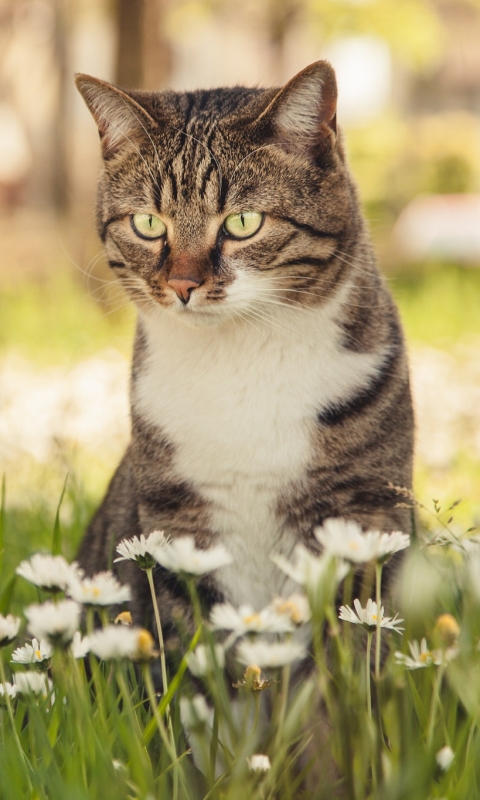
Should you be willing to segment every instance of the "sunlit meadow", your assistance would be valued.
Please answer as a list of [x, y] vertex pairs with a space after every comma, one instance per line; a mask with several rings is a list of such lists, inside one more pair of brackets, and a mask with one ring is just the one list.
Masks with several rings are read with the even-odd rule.
[[[110, 574], [89, 584], [67, 563], [56, 561], [52, 577], [63, 584], [50, 586], [48, 561], [42, 579], [31, 580], [35, 553], [63, 555], [71, 564], [80, 538], [128, 437], [128, 360], [134, 316], [119, 297], [109, 301], [106, 314], [86, 299], [79, 284], [66, 277], [21, 290], [3, 291], [0, 311], [10, 338], [1, 342], [3, 483], [1, 511], [0, 638], [2, 645], [0, 798], [88, 799], [110, 795], [120, 798], [286, 798], [471, 799], [479, 797], [480, 641], [480, 558], [475, 527], [479, 511], [478, 341], [479, 272], [451, 268], [389, 279], [400, 306], [410, 344], [418, 427], [416, 501], [398, 486], [398, 502], [412, 506], [417, 533], [402, 552], [404, 560], [393, 594], [383, 592], [379, 581], [382, 559], [374, 549], [356, 549], [367, 565], [365, 589], [356, 597], [351, 576], [355, 565], [343, 553], [316, 560], [298, 552], [291, 564], [279, 562], [299, 584], [298, 594], [286, 603], [275, 598], [265, 610], [217, 608], [207, 615], [196, 602], [195, 552], [180, 570], [196, 606], [196, 631], [183, 638], [181, 652], [167, 665], [161, 640], [161, 607], [153, 630], [138, 630], [128, 625], [128, 588], [117, 585]], [[152, 559], [139, 564], [147, 582], [168, 552], [160, 535]], [[146, 543], [137, 542], [115, 556], [146, 556]], [[297, 667], [307, 648], [312, 670], [298, 678]], [[104, 296], [105, 285], [92, 281], [87, 292]], [[322, 745], [312, 747], [320, 720]], [[170, 552], [169, 569], [179, 567]]]

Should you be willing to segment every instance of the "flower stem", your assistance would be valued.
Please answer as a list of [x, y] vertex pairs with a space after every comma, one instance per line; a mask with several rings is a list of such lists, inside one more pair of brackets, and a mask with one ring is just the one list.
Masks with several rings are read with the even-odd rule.
[[[164, 642], [159, 609], [154, 585], [152, 567], [145, 569], [150, 587], [158, 637], [163, 689], [163, 695], [165, 696], [168, 690], [168, 683]], [[175, 763], [177, 759], [176, 747], [170, 708], [169, 702], [166, 707], [165, 712], [170, 738], [170, 745], [173, 756], [173, 762]], [[174, 800], [178, 797], [178, 766], [174, 766]], [[154, 699], [154, 714], [159, 717], [160, 716]], [[148, 679], [152, 684], [150, 670], [148, 670]], [[143, 671], [146, 676], [147, 671]]]
[[373, 635], [373, 631], [368, 631], [367, 634], [366, 661], [365, 660], [366, 681], [367, 703], [367, 707], [369, 718], [372, 719], [372, 712], [371, 689], [371, 646]]
[[158, 710], [153, 683], [149, 666], [147, 663], [142, 663], [142, 672], [149, 699], [154, 716], [160, 735], [172, 762], [173, 770], [173, 800], [177, 800], [178, 796], [179, 770], [171, 719], [168, 720], [169, 724], [169, 736], [160, 714]]
[[376, 575], [376, 602], [377, 610], [376, 633], [375, 665], [375, 678], [377, 682], [380, 677], [381, 649], [381, 623], [382, 619], [381, 606], [381, 588], [382, 572], [383, 564], [377, 562], [375, 567]]
[[427, 737], [427, 746], [431, 747], [433, 741], [433, 737], [435, 726], [437, 710], [440, 700], [440, 691], [446, 666], [446, 664], [442, 664], [438, 669], [434, 682], [433, 687], [430, 709]]

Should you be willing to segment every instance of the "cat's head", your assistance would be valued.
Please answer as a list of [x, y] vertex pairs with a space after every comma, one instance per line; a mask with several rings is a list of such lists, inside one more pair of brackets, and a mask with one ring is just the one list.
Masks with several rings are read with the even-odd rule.
[[123, 91], [105, 82], [80, 74], [75, 81], [98, 125], [104, 162], [98, 197], [98, 225], [111, 266], [135, 302], [146, 313], [158, 313], [159, 306], [192, 325], [204, 325], [278, 309], [280, 304], [309, 306], [321, 303], [332, 291], [346, 262], [336, 256], [346, 250], [353, 228], [360, 224], [356, 201], [336, 129], [336, 83], [333, 68], [323, 60], [304, 69], [280, 90], [232, 88], [182, 93]]

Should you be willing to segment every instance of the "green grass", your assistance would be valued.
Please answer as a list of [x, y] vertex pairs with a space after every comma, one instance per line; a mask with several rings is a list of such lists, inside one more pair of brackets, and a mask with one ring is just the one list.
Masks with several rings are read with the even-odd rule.
[[419, 265], [416, 272], [410, 271], [391, 277], [388, 282], [400, 309], [408, 341], [449, 348], [463, 338], [480, 334], [480, 269], [470, 269], [457, 266]]

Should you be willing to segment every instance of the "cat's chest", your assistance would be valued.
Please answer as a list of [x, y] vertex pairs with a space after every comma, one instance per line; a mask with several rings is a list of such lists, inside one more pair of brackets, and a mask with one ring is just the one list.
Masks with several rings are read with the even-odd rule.
[[284, 578], [268, 558], [273, 551], [291, 553], [296, 538], [276, 516], [275, 510], [281, 495], [291, 483], [301, 478], [312, 459], [317, 414], [320, 410], [362, 386], [375, 369], [379, 357], [350, 353], [342, 349], [336, 325], [325, 315], [298, 315], [296, 328], [287, 319], [283, 330], [276, 327], [265, 331], [245, 328], [240, 324], [218, 328], [194, 330], [180, 325], [171, 328], [168, 317], [144, 324], [147, 339], [146, 350], [132, 388], [132, 406], [148, 423], [157, 426], [173, 448], [173, 468], [178, 478], [191, 484], [200, 495], [209, 502], [211, 527], [234, 557], [235, 566], [224, 570], [218, 576], [232, 602], [251, 602], [258, 607], [269, 601], [273, 594], [286, 592]]

